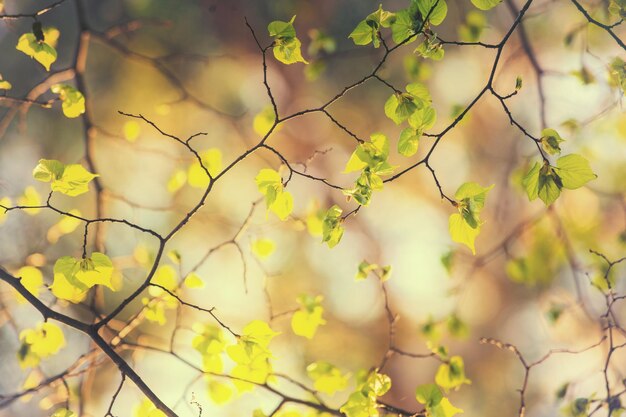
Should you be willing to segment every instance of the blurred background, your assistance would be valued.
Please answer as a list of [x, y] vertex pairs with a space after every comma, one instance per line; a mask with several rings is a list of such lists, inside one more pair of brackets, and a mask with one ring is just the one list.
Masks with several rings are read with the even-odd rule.
[[[469, 416], [517, 415], [524, 370], [514, 354], [478, 342], [483, 336], [514, 344], [530, 362], [557, 348], [582, 349], [599, 341], [605, 298], [591, 283], [604, 273], [602, 260], [588, 252], [592, 248], [613, 259], [623, 256], [626, 207], [623, 197], [626, 154], [626, 122], [619, 93], [606, 76], [611, 59], [625, 54], [605, 32], [589, 24], [570, 1], [535, 1], [522, 23], [542, 72], [546, 125], [561, 132], [563, 154], [578, 153], [589, 159], [598, 179], [578, 191], [565, 191], [550, 211], [539, 200], [529, 203], [519, 179], [537, 157], [535, 145], [512, 126], [497, 100], [487, 94], [442, 141], [430, 160], [445, 193], [451, 196], [464, 181], [495, 185], [488, 198], [476, 256], [450, 239], [447, 220], [454, 208], [442, 201], [430, 173], [421, 166], [375, 193], [371, 204], [346, 221], [342, 242], [332, 250], [306, 231], [305, 220], [312, 207], [342, 206], [345, 213], [357, 207], [339, 191], [296, 175], [286, 188], [295, 196], [292, 218], [283, 223], [258, 203], [237, 243], [215, 250], [198, 271], [206, 286], [180, 292], [185, 300], [214, 310], [223, 321], [238, 331], [253, 319], [270, 320], [271, 315], [295, 309], [299, 294], [322, 295], [326, 322], [311, 341], [292, 334], [287, 313], [271, 320], [272, 329], [282, 332], [272, 343], [274, 369], [309, 384], [305, 369], [309, 363], [323, 359], [352, 374], [377, 366], [388, 347], [388, 325], [380, 283], [373, 277], [357, 282], [354, 278], [361, 260], [393, 267], [392, 278], [386, 283], [391, 309], [398, 314], [396, 345], [409, 352], [428, 353], [424, 324], [436, 322], [451, 354], [463, 356], [470, 384], [449, 398]], [[266, 24], [296, 16], [295, 26], [309, 64], [282, 65], [268, 53], [268, 80], [282, 115], [321, 105], [351, 83], [370, 73], [384, 53], [383, 48], [355, 46], [347, 36], [359, 22], [378, 7], [379, 1], [109, 0], [84, 2], [90, 29], [102, 33], [125, 22], [140, 22], [109, 37], [91, 36], [86, 63], [87, 101], [91, 111], [92, 155], [104, 188], [105, 214], [167, 233], [202, 196], [201, 188], [173, 186], [172, 176], [194, 162], [189, 152], [145, 123], [119, 115], [118, 111], [144, 115], [165, 131], [184, 139], [197, 132], [207, 132], [191, 142], [198, 151], [219, 148], [225, 166], [261, 139], [252, 120], [270, 104], [264, 87], [261, 55], [243, 19], [247, 18], [263, 46], [270, 45]], [[63, 118], [59, 102], [49, 109], [32, 106], [25, 112], [9, 101], [0, 101], [0, 196], [17, 201], [31, 186], [45, 199], [48, 185], [34, 181], [31, 173], [40, 158], [84, 164], [85, 138], [83, 120]], [[427, 84], [439, 119], [430, 132], [441, 132], [485, 86], [496, 51], [478, 46], [445, 45], [445, 58], [437, 62], [413, 55], [414, 43], [392, 53], [379, 75], [398, 87], [417, 81]], [[213, 247], [234, 237], [260, 196], [253, 178], [261, 168], [279, 168], [278, 157], [262, 149], [238, 165], [215, 186], [206, 204], [166, 247], [181, 254], [180, 265], [166, 257], [163, 262], [187, 272]], [[207, 396], [206, 383], [193, 369], [164, 353], [127, 349], [122, 354], [153, 389], [183, 417], [199, 414], [191, 399], [200, 403], [206, 416], [249, 416], [256, 407], [270, 412], [278, 398], [259, 389], [217, 406]], [[268, 142], [297, 167], [348, 189], [356, 177], [342, 172], [356, 142], [320, 113], [293, 119], [272, 135]], [[82, 254], [82, 227], [71, 233], [51, 230], [61, 217], [44, 209], [36, 214], [12, 211], [0, 227], [0, 265], [12, 271], [29, 264], [40, 268], [49, 284], [56, 258]], [[555, 416], [572, 398], [604, 394], [605, 345], [580, 354], [555, 355], [531, 372], [527, 394], [528, 416]], [[75, 3], [71, 0], [40, 17], [43, 25], [59, 28], [58, 57], [50, 73], [14, 48], [20, 35], [30, 31], [31, 18], [0, 21], [0, 74], [14, 86], [6, 95], [22, 98], [49, 75], [72, 66], [79, 33]], [[401, 129], [383, 115], [389, 88], [371, 80], [348, 93], [328, 109], [334, 117], [364, 139], [379, 131], [391, 138], [391, 164], [404, 168], [424, 157], [433, 140], [423, 136], [418, 154], [407, 160], [394, 150]], [[141, 232], [117, 225], [105, 225], [104, 247], [119, 271], [118, 293], [105, 289], [99, 304], [108, 312], [141, 283], [158, 242]], [[524, 80], [522, 90], [508, 102], [515, 119], [536, 137], [542, 131], [536, 75], [516, 31], [503, 51], [494, 86], [501, 95], [513, 92], [518, 75]], [[0, 394], [18, 393], [31, 371], [21, 369], [15, 359], [19, 331], [42, 321], [33, 308], [19, 302], [7, 285], [0, 285], [3, 309], [0, 325]], [[167, 349], [175, 326], [175, 352], [199, 365], [202, 358], [191, 348], [193, 322], [212, 322], [207, 315], [188, 308], [167, 310], [165, 325], [146, 321], [128, 337], [129, 341]], [[481, 13], [468, 1], [450, 0], [447, 19], [435, 31], [444, 40], [463, 39], [469, 15], [481, 22], [480, 41], [497, 44], [514, 21], [507, 3]], [[409, 410], [421, 409], [414, 396], [415, 386], [433, 381], [439, 361], [393, 356], [383, 368], [394, 384], [384, 401]], [[95, 375], [68, 379], [74, 402], [83, 397], [84, 416], [103, 416], [120, 379], [116, 368], [105, 360]], [[65, 398], [61, 388], [39, 392], [0, 410], [0, 416], [48, 416]], [[48, 376], [63, 371], [91, 346], [87, 337], [63, 327], [68, 346], [36, 371]], [[115, 404], [116, 415], [129, 416], [144, 397], [128, 380]], [[94, 191], [76, 198], [55, 197], [54, 203], [62, 209], [79, 209], [86, 217], [94, 216]], [[5, 0], [5, 14], [27, 12], [41, 8], [41, 1]], [[256, 239], [271, 239], [277, 248], [267, 259], [257, 259], [250, 249]], [[315, 29], [335, 39], [331, 51], [310, 51]], [[453, 338], [445, 329], [450, 314], [465, 322], [469, 332]], [[619, 350], [612, 359], [611, 377], [621, 381], [625, 357]], [[89, 317], [80, 306], [59, 303], [54, 307], [84, 320]], [[585, 4], [601, 21], [609, 21], [604, 3]], [[142, 307], [140, 298], [118, 317], [121, 325]], [[344, 403], [353, 387], [326, 400], [335, 407]], [[405, 9], [406, 1], [383, 1], [385, 10]], [[565, 401], [555, 399], [558, 388], [570, 382]], [[280, 383], [286, 391], [301, 394], [295, 386]], [[52, 293], [40, 297], [52, 304]], [[619, 279], [619, 265], [612, 272]]]

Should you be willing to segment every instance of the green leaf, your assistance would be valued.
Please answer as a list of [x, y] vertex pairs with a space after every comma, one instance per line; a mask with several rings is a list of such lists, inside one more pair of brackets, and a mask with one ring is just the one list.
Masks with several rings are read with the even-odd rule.
[[296, 37], [296, 32], [293, 23], [296, 17], [295, 14], [289, 22], [279, 21], [275, 21], [271, 22], [268, 26], [269, 35], [273, 37], [285, 37], [289, 38], [292, 37]]
[[457, 414], [463, 412], [462, 410], [455, 407], [449, 402], [448, 398], [444, 397], [439, 387], [434, 384], [426, 384], [419, 386], [416, 390], [416, 398], [419, 403], [424, 404], [429, 416], [434, 417], [452, 417]]
[[285, 39], [279, 38], [275, 40], [273, 49], [273, 53], [275, 58], [281, 62], [285, 64], [292, 64], [300, 62], [307, 64], [309, 63], [303, 57], [301, 53], [301, 41], [297, 38], [287, 38]]
[[494, 186], [483, 187], [476, 183], [472, 182], [468, 182], [461, 185], [455, 194], [456, 203], [459, 213], [452, 214], [449, 219], [449, 230], [453, 241], [464, 244], [470, 248], [475, 255], [475, 249], [474, 242], [480, 231], [480, 226], [484, 223], [480, 221], [479, 215], [484, 206], [487, 194]]
[[609, 66], [609, 85], [620, 88], [623, 92], [626, 91], [626, 62], [619, 57], [615, 57], [611, 62]]
[[291, 321], [291, 328], [296, 335], [311, 339], [313, 338], [319, 326], [327, 323], [322, 317], [324, 310], [321, 304], [323, 297], [321, 296], [316, 296], [302, 295], [298, 297], [297, 301], [300, 305], [300, 309], [293, 314]]
[[484, 14], [476, 10], [472, 10], [467, 13], [464, 23], [460, 25], [458, 30], [461, 41], [468, 42], [475, 42], [479, 41], [484, 29], [487, 25], [487, 20]]
[[379, 278], [381, 282], [387, 281], [390, 277], [392, 268], [388, 265], [389, 266], [380, 266], [376, 264], [371, 264], [364, 260], [359, 264], [357, 273], [355, 277], [355, 281], [360, 281], [366, 279], [368, 275], [372, 272]]
[[45, 41], [38, 41], [34, 33], [25, 33], [19, 39], [16, 48], [17, 50], [22, 52], [39, 62], [49, 72], [51, 64], [55, 62], [57, 58], [57, 53], [54, 47]]
[[528, 173], [524, 177], [522, 180], [522, 184], [526, 191], [529, 199], [531, 201], [539, 197], [547, 206], [553, 203], [559, 196], [563, 186], [560, 177], [556, 174], [551, 166], [545, 161], [543, 165], [538, 162], [536, 162]]
[[531, 169], [522, 180], [522, 184], [526, 190], [529, 200], [531, 201], [538, 197], [547, 205], [552, 204], [559, 196], [562, 188], [573, 189], [579, 188], [597, 177], [591, 169], [588, 161], [580, 155], [575, 154], [571, 154], [562, 157], [557, 160], [556, 167], [551, 166], [546, 160], [543, 164], [536, 162]]
[[253, 253], [256, 257], [260, 259], [264, 259], [270, 256], [275, 251], [276, 245], [271, 239], [263, 238], [261, 239], [257, 239], [252, 242], [251, 247]]
[[476, 7], [481, 10], [489, 10], [493, 8], [502, 2], [502, 0], [471, 0], [472, 4]]
[[73, 87], [65, 84], [56, 84], [51, 87], [51, 91], [59, 96], [62, 101], [62, 109], [65, 116], [69, 118], [76, 118], [85, 112], [85, 99], [82, 93]]
[[621, 19], [626, 19], [626, 1], [624, 0], [610, 0], [608, 9], [609, 13]]
[[418, 149], [419, 141], [422, 132], [419, 131], [410, 127], [404, 129], [401, 133], [398, 143], [398, 152], [402, 155], [408, 157], [412, 156], [416, 153]]
[[403, 42], [410, 43], [414, 41], [416, 37], [410, 38], [413, 36], [421, 29], [422, 23], [421, 16], [412, 16], [408, 10], [403, 10], [396, 13], [396, 20], [391, 24], [392, 38], [395, 43], [399, 44]]
[[561, 179], [564, 188], [573, 190], [581, 187], [590, 181], [594, 180], [597, 176], [591, 169], [588, 161], [583, 157], [577, 154], [570, 154], [557, 159], [555, 170]]
[[380, 46], [379, 31], [381, 27], [390, 27], [395, 20], [395, 14], [382, 9], [382, 5], [379, 5], [379, 7], [376, 11], [372, 13], [364, 20], [359, 23], [349, 36], [356, 45], [367, 45], [372, 42], [377, 49]]
[[289, 22], [277, 21], [271, 22], [268, 26], [269, 35], [274, 38], [273, 49], [273, 53], [276, 59], [286, 64], [291, 64], [299, 62], [308, 63], [302, 56], [301, 51], [301, 42], [296, 36], [296, 32], [293, 23], [296, 16], [293, 16]]
[[469, 329], [466, 323], [461, 320], [456, 314], [451, 314], [448, 318], [446, 323], [448, 331], [452, 336], [462, 339], [466, 338], [469, 334]]
[[453, 241], [464, 244], [471, 250], [474, 255], [476, 254], [475, 245], [475, 240], [480, 232], [480, 227], [472, 228], [463, 218], [459, 213], [453, 213], [449, 219], [449, 232]]
[[10, 90], [12, 87], [11, 83], [3, 79], [1, 73], [0, 76], [0, 90]]
[[256, 115], [253, 120], [253, 129], [259, 136], [264, 137], [270, 130], [275, 123], [276, 117], [273, 106], [269, 105]]
[[444, 397], [440, 389], [437, 385], [430, 383], [432, 384], [426, 384], [419, 386], [416, 390], [416, 398], [419, 403], [425, 405], [427, 409], [431, 408], [438, 405]]
[[233, 395], [233, 391], [230, 386], [225, 383], [216, 380], [207, 376], [207, 389], [209, 397], [215, 404], [220, 405], [227, 403], [231, 399]]
[[54, 295], [58, 298], [77, 303], [83, 300], [88, 290], [96, 285], [103, 285], [115, 291], [112, 282], [114, 268], [112, 263], [108, 256], [102, 253], [97, 252], [93, 252], [90, 257], [79, 259], [67, 256], [59, 258], [54, 265], [54, 279], [51, 289]]
[[271, 169], [262, 169], [255, 179], [259, 190], [265, 197], [267, 209], [272, 211], [283, 221], [288, 218], [293, 209], [293, 197], [289, 192], [285, 191], [282, 183], [282, 179], [278, 173]]
[[463, 359], [459, 356], [452, 356], [448, 362], [440, 365], [436, 374], [435, 381], [443, 390], [457, 389], [464, 384], [470, 384], [471, 382], [465, 375]]
[[442, 23], [445, 18], [447, 14], [447, 3], [443, 0], [412, 0], [413, 3], [416, 4], [421, 14], [424, 18], [428, 17], [429, 24], [436, 26]]
[[88, 192], [88, 183], [99, 175], [88, 172], [82, 165], [77, 164], [65, 165], [58, 161], [41, 159], [33, 171], [33, 176], [36, 180], [44, 182], [52, 182], [51, 187], [52, 191], [57, 191], [69, 196], [76, 196]]
[[[399, 125], [411, 117], [417, 112], [430, 105], [431, 97], [426, 86], [420, 83], [413, 83], [406, 86], [407, 93], [394, 93], [386, 102], [384, 108], [386, 116]], [[434, 123], [434, 114], [419, 113], [416, 120], [413, 120], [413, 124], [420, 125], [422, 121], [430, 123]], [[413, 126], [417, 128], [418, 126]]]
[[322, 361], [318, 361], [307, 366], [306, 370], [308, 375], [314, 382], [314, 386], [315, 390], [331, 395], [333, 395], [338, 391], [342, 391], [347, 388], [349, 375], [347, 374], [343, 375], [338, 368], [328, 362]]
[[341, 217], [343, 210], [336, 205], [333, 205], [325, 214], [322, 227], [322, 242], [326, 242], [329, 248], [336, 246], [342, 238], [344, 231], [342, 224], [343, 221]]
[[445, 52], [442, 45], [435, 36], [428, 38], [417, 47], [414, 52], [424, 58], [428, 58], [437, 61], [443, 59]]
[[186, 287], [192, 289], [198, 288], [202, 288], [206, 285], [205, 284], [201, 277], [195, 273], [189, 273], [185, 278], [183, 282]]
[[144, 399], [140, 404], [134, 407], [133, 416], [136, 417], [166, 417], [165, 413], [161, 411], [148, 399]]
[[560, 144], [565, 141], [561, 137], [556, 130], [547, 128], [543, 129], [541, 139], [540, 141], [543, 148], [547, 153], [551, 155], [560, 154], [561, 151]]
[[21, 343], [20, 347], [17, 353], [18, 361], [22, 368], [37, 366], [42, 358], [46, 358], [55, 354], [65, 345], [65, 339], [62, 330], [56, 325], [50, 322], [41, 323], [34, 329], [26, 329], [20, 332], [19, 338]]
[[[371, 26], [363, 19], [350, 34], [349, 36], [353, 41], [355, 45], [367, 45], [373, 42], [377, 37], [377, 28]], [[379, 46], [379, 40], [378, 43]]]

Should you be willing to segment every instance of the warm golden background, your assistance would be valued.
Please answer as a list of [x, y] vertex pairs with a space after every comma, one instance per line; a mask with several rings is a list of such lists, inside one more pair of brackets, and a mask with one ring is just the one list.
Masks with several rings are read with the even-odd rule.
[[[287, 187], [296, 201], [292, 220], [282, 222], [258, 206], [240, 241], [247, 273], [245, 288], [241, 255], [232, 244], [214, 253], [198, 272], [206, 280], [205, 288], [182, 291], [185, 300], [215, 309], [221, 319], [237, 330], [255, 318], [269, 320], [267, 289], [274, 313], [294, 309], [299, 293], [323, 294], [326, 321], [312, 341], [293, 335], [287, 315], [272, 320], [272, 327], [283, 333], [272, 342], [275, 370], [307, 382], [306, 364], [324, 359], [352, 373], [378, 365], [387, 347], [387, 321], [380, 284], [373, 278], [357, 283], [354, 278], [360, 260], [393, 265], [393, 276], [387, 284], [392, 310], [400, 315], [396, 343], [408, 352], [428, 352], [420, 330], [430, 316], [441, 321], [454, 311], [471, 329], [465, 339], [444, 339], [452, 354], [462, 355], [471, 384], [449, 398], [469, 416], [516, 416], [524, 370], [513, 353], [478, 343], [482, 336], [513, 343], [531, 362], [554, 348], [582, 349], [600, 340], [600, 328], [576, 303], [575, 281], [581, 286], [586, 307], [597, 320], [605, 299], [588, 283], [600, 273], [601, 260], [587, 252], [593, 248], [614, 259], [623, 256], [626, 126], [620, 94], [606, 82], [608, 62], [624, 53], [603, 30], [590, 26], [570, 2], [536, 0], [522, 22], [543, 71], [547, 123], [567, 139], [562, 149], [587, 156], [598, 179], [579, 191], [565, 191], [550, 213], [539, 200], [530, 203], [516, 180], [536, 154], [535, 146], [510, 124], [498, 101], [487, 94], [471, 111], [466, 119], [445, 137], [430, 160], [448, 196], [467, 180], [493, 185], [483, 216], [486, 222], [477, 241], [477, 256], [450, 240], [447, 220], [453, 209], [441, 198], [429, 172], [422, 166], [375, 193], [371, 205], [347, 220], [343, 242], [331, 250], [307, 233], [301, 221], [314, 200], [326, 207], [336, 203], [348, 211], [356, 206], [339, 192], [296, 175]], [[306, 80], [303, 64], [285, 66], [268, 56], [270, 84], [283, 115], [319, 105], [373, 69], [384, 50], [356, 46], [347, 37], [357, 23], [378, 7], [378, 1], [109, 0], [85, 2], [91, 27], [101, 30], [136, 18], [145, 21], [137, 29], [114, 38], [130, 50], [149, 57], [171, 56], [161, 61], [196, 99], [231, 116], [222, 116], [187, 99], [149, 61], [117, 51], [94, 37], [87, 56], [88, 101], [93, 112], [95, 165], [106, 189], [106, 214], [165, 232], [178, 222], [199, 198], [202, 190], [188, 187], [171, 194], [166, 187], [173, 173], [193, 161], [186, 150], [140, 121], [136, 139], [123, 132], [128, 121], [116, 111], [143, 114], [164, 130], [184, 138], [199, 131], [208, 134], [193, 141], [197, 149], [220, 148], [227, 164], [261, 139], [253, 129], [253, 117], [269, 104], [262, 80], [261, 55], [244, 21], [246, 16], [264, 45], [268, 45], [267, 23], [297, 15], [295, 24], [306, 59], [310, 29], [319, 28], [337, 40], [337, 51], [326, 58], [327, 70], [315, 81]], [[34, 181], [30, 173], [40, 157], [80, 163], [85, 153], [81, 120], [63, 118], [58, 104], [52, 109], [34, 108], [7, 121], [13, 107], [0, 100], [0, 196], [18, 197], [29, 184], [45, 195], [47, 185]], [[261, 168], [281, 166], [276, 156], [262, 149], [230, 171], [215, 187], [206, 205], [166, 248], [182, 253], [182, 270], [192, 266], [212, 247], [233, 236], [260, 195], [253, 179]], [[220, 407], [213, 405], [198, 374], [169, 355], [128, 350], [123, 353], [155, 391], [183, 417], [199, 413], [189, 402], [193, 394], [207, 416], [247, 416], [257, 407], [270, 411], [277, 398], [257, 390]], [[356, 143], [320, 113], [291, 120], [268, 141], [295, 165], [324, 150], [308, 162], [308, 172], [349, 188], [355, 177], [341, 173]], [[440, 132], [453, 120], [457, 106], [466, 106], [485, 84], [495, 52], [483, 48], [446, 45], [443, 61], [424, 61], [420, 79], [429, 86], [439, 118], [432, 132]], [[568, 399], [604, 392], [603, 368], [606, 348], [600, 347], [579, 355], [556, 355], [532, 371], [527, 394], [528, 416], [557, 416], [562, 405], [554, 394], [565, 381], [573, 383]], [[36, 216], [14, 211], [0, 228], [0, 264], [13, 271], [33, 260], [32, 253], [45, 255], [44, 274], [51, 281], [51, 266], [60, 255], [81, 255], [82, 227], [51, 245], [46, 232], [60, 217], [44, 210]], [[508, 102], [517, 120], [536, 136], [541, 131], [535, 73], [515, 32], [504, 50], [494, 85], [502, 95], [513, 90], [517, 75], [523, 78], [523, 89]], [[335, 117], [363, 138], [376, 131], [387, 133], [394, 147], [400, 131], [384, 114], [383, 106], [390, 92], [383, 84], [371, 80], [329, 107]], [[17, 392], [27, 375], [15, 361], [19, 330], [41, 321], [30, 306], [18, 303], [7, 285], [0, 285], [5, 316], [0, 319], [0, 395]], [[136, 261], [137, 246], [151, 251], [156, 241], [125, 227], [107, 225], [105, 248], [124, 277], [121, 292], [104, 291], [105, 308], [110, 309], [139, 284], [146, 274]], [[18, 36], [30, 30], [31, 20], [0, 21], [0, 73], [13, 84], [12, 96], [22, 96], [47, 75], [41, 67], [14, 49]], [[383, 370], [393, 378], [393, 388], [384, 400], [407, 409], [420, 409], [413, 394], [416, 386], [433, 380], [439, 361], [394, 356]], [[61, 30], [54, 72], [71, 65], [77, 34], [74, 0], [45, 15], [42, 21]], [[116, 368], [105, 362], [83, 391], [86, 416], [103, 416], [119, 379]], [[90, 346], [88, 338], [64, 328], [68, 344], [60, 354], [40, 366], [47, 376], [63, 370]], [[48, 409], [60, 399], [48, 390], [0, 410], [2, 416], [49, 416]], [[545, 258], [534, 283], [516, 283], [505, 273], [508, 260], [530, 254]], [[400, 87], [416, 79], [406, 71], [414, 43], [394, 52], [379, 75]], [[176, 310], [169, 310], [167, 324], [144, 323], [128, 340], [167, 348]], [[437, 30], [442, 39], [455, 40], [467, 13], [475, 9], [469, 1], [451, 0], [447, 19]], [[482, 41], [498, 43], [513, 21], [505, 3], [488, 12]], [[117, 415], [128, 416], [143, 397], [128, 381], [116, 404]], [[274, 239], [277, 251], [266, 260], [257, 261], [249, 248], [256, 238]], [[57, 198], [58, 205], [93, 214], [93, 192], [76, 199]], [[190, 346], [191, 332], [179, 331], [175, 341], [177, 352], [198, 364], [200, 359]], [[408, 160], [392, 151], [391, 162], [404, 168], [424, 155], [433, 141], [422, 137], [419, 154]], [[41, 1], [6, 0], [5, 13], [37, 9]], [[193, 310], [183, 308], [179, 323], [186, 327], [209, 318]], [[554, 325], [545, 316], [553, 304], [568, 306]], [[626, 363], [620, 350], [611, 360], [618, 378]], [[571, 73], [584, 67], [595, 79], [587, 85]], [[449, 274], [440, 258], [453, 249], [453, 266]], [[386, 11], [407, 7], [404, 1], [383, 1]], [[123, 321], [142, 306], [137, 302], [118, 318]], [[69, 381], [77, 397], [83, 377]], [[85, 313], [78, 307], [58, 305], [78, 316]], [[346, 400], [346, 392], [328, 402], [337, 406]], [[589, 10], [606, 8], [603, 2], [589, 3]], [[570, 46], [563, 39], [578, 28]]]

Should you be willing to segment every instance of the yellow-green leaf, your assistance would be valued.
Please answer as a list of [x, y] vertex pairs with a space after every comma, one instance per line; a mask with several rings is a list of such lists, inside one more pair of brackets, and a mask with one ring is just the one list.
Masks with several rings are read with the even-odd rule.
[[300, 305], [300, 309], [293, 314], [291, 322], [291, 328], [296, 335], [311, 339], [313, 338], [319, 326], [327, 323], [323, 318], [323, 307], [321, 306], [322, 296], [317, 296], [301, 295], [297, 300]]
[[49, 44], [46, 40], [42, 41], [38, 41], [33, 33], [24, 33], [19, 39], [16, 48], [17, 50], [22, 52], [39, 62], [49, 72], [51, 64], [55, 62], [57, 58], [57, 53], [54, 47]]
[[29, 186], [25, 188], [23, 193], [17, 200], [17, 204], [20, 206], [29, 206], [35, 208], [27, 208], [22, 210], [29, 215], [35, 215], [39, 213], [41, 209], [37, 207], [42, 205], [41, 196], [33, 186]]
[[148, 399], [144, 399], [140, 404], [134, 407], [133, 416], [136, 417], [166, 417], [166, 414], [161, 411]]
[[[20, 278], [20, 283], [32, 294], [36, 297], [38, 297], [44, 283], [43, 276], [42, 272], [37, 268], [33, 266], [26, 266], [19, 269], [16, 273], [16, 277]], [[18, 299], [21, 303], [27, 301], [18, 293]]]
[[346, 389], [348, 384], [349, 374], [342, 374], [338, 368], [328, 362], [322, 361], [317, 361], [307, 366], [306, 370], [308, 375], [314, 382], [314, 387], [317, 391], [326, 393], [333, 396], [337, 391], [342, 391]]
[[44, 182], [52, 182], [51, 186], [51, 190], [60, 192], [69, 196], [76, 196], [88, 192], [88, 186], [89, 182], [99, 176], [86, 170], [82, 165], [78, 164], [65, 165], [58, 161], [41, 159], [33, 171], [33, 177], [37, 180]]
[[475, 240], [480, 232], [480, 227], [472, 228], [463, 218], [459, 213], [453, 213], [449, 219], [449, 232], [453, 241], [464, 244], [471, 250], [473, 254], [476, 254], [475, 245]]
[[187, 179], [190, 186], [198, 188], [207, 188], [210, 182], [210, 179], [206, 171], [214, 178], [222, 169], [222, 154], [220, 150], [216, 148], [212, 148], [200, 153], [202, 165], [197, 161], [191, 164], [187, 173]]
[[273, 106], [267, 106], [253, 118], [253, 129], [259, 136], [264, 137], [270, 130], [275, 123], [276, 117]]
[[37, 366], [42, 358], [46, 358], [57, 353], [65, 344], [65, 339], [62, 330], [56, 325], [49, 322], [39, 324], [35, 329], [27, 329], [22, 331], [19, 336], [21, 345], [17, 353], [19, 363], [22, 368]]
[[457, 389], [464, 384], [470, 384], [471, 382], [465, 375], [463, 359], [459, 356], [452, 356], [448, 362], [440, 365], [436, 374], [435, 382], [446, 391], [452, 389]]
[[205, 283], [200, 276], [195, 273], [190, 273], [185, 277], [184, 281], [184, 285], [189, 288], [191, 289], [196, 288], [203, 288], [205, 285]]
[[251, 248], [253, 253], [260, 259], [264, 259], [270, 256], [275, 250], [275, 243], [270, 239], [264, 238], [262, 239], [257, 239], [252, 242]]
[[56, 84], [51, 87], [52, 92], [59, 95], [59, 97], [62, 101], [62, 109], [65, 116], [69, 118], [76, 118], [85, 112], [85, 98], [81, 92], [73, 87], [65, 84]]

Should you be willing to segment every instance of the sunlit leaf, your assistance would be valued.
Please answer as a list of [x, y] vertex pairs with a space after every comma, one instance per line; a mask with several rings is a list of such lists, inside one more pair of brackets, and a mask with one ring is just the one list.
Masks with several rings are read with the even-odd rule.
[[344, 230], [342, 225], [343, 221], [341, 217], [343, 210], [334, 204], [325, 214], [322, 226], [322, 242], [327, 243], [328, 247], [331, 248], [337, 245], [343, 236]]
[[219, 174], [222, 169], [222, 154], [220, 150], [216, 148], [212, 148], [202, 152], [200, 154], [202, 165], [198, 161], [194, 161], [189, 167], [187, 174], [187, 180], [190, 186], [198, 188], [207, 188], [211, 182], [208, 174], [207, 176], [207, 171], [213, 177]]
[[470, 384], [471, 382], [465, 375], [463, 359], [459, 356], [454, 356], [449, 359], [449, 361], [440, 365], [435, 377], [435, 382], [445, 390], [456, 389], [465, 384]]
[[319, 326], [327, 323], [322, 317], [324, 310], [322, 306], [321, 307], [322, 296], [317, 296], [301, 295], [297, 300], [300, 305], [300, 309], [293, 314], [291, 321], [291, 328], [296, 335], [311, 339], [313, 338]]
[[42, 200], [40, 195], [37, 191], [33, 186], [29, 186], [25, 188], [23, 193], [17, 200], [17, 204], [20, 206], [28, 206], [36, 208], [27, 208], [22, 210], [29, 215], [35, 215], [39, 213], [41, 209], [35, 207], [42, 205]]
[[65, 345], [65, 339], [62, 330], [56, 325], [49, 322], [39, 324], [35, 329], [29, 329], [23, 330], [20, 334], [20, 340], [21, 344], [17, 354], [19, 364], [23, 368], [30, 367], [34, 367], [38, 365], [41, 359], [46, 358], [55, 354]]
[[264, 137], [270, 130], [275, 123], [276, 117], [273, 106], [269, 105], [256, 115], [253, 120], [253, 129], [259, 136]]
[[17, 50], [22, 52], [39, 62], [48, 71], [50, 70], [50, 66], [57, 60], [57, 52], [53, 46], [52, 46], [44, 40], [40, 41], [36, 39], [35, 34], [31, 33], [24, 33], [19, 39], [16, 48]]
[[205, 285], [205, 283], [200, 276], [195, 273], [190, 273], [185, 277], [184, 281], [184, 285], [189, 288], [192, 289], [199, 288], [203, 288]]
[[265, 238], [263, 239], [257, 239], [252, 242], [251, 248], [253, 253], [260, 259], [264, 259], [270, 256], [275, 250], [276, 246], [274, 242], [270, 239]]
[[[82, 224], [82, 220], [78, 218], [71, 216], [66, 216], [64, 215], [59, 221], [48, 230], [47, 235], [47, 241], [53, 244], [57, 242], [61, 236], [69, 234], [73, 232]], [[79, 210], [73, 209], [69, 211], [69, 214], [80, 217], [81, 213]]]
[[59, 97], [62, 101], [62, 107], [64, 115], [69, 118], [76, 118], [85, 112], [85, 99], [82, 93], [70, 85], [62, 84], [56, 84], [51, 87], [52, 92], [59, 95]]
[[41, 159], [33, 171], [33, 177], [37, 180], [44, 182], [51, 182], [51, 189], [62, 193], [69, 196], [76, 196], [88, 192], [88, 183], [99, 175], [88, 172], [82, 165], [77, 164], [65, 165], [58, 161]]
[[138, 122], [134, 120], [129, 120], [124, 123], [123, 128], [123, 135], [126, 140], [130, 142], [135, 142], [138, 138], [141, 132], [141, 128]]
[[166, 417], [166, 414], [161, 411], [148, 399], [144, 399], [140, 404], [134, 407], [133, 412], [133, 417]]
[[314, 382], [314, 386], [315, 390], [332, 395], [336, 392], [345, 390], [348, 384], [349, 374], [342, 374], [338, 368], [328, 362], [322, 361], [318, 361], [308, 365], [306, 369], [308, 375]]

